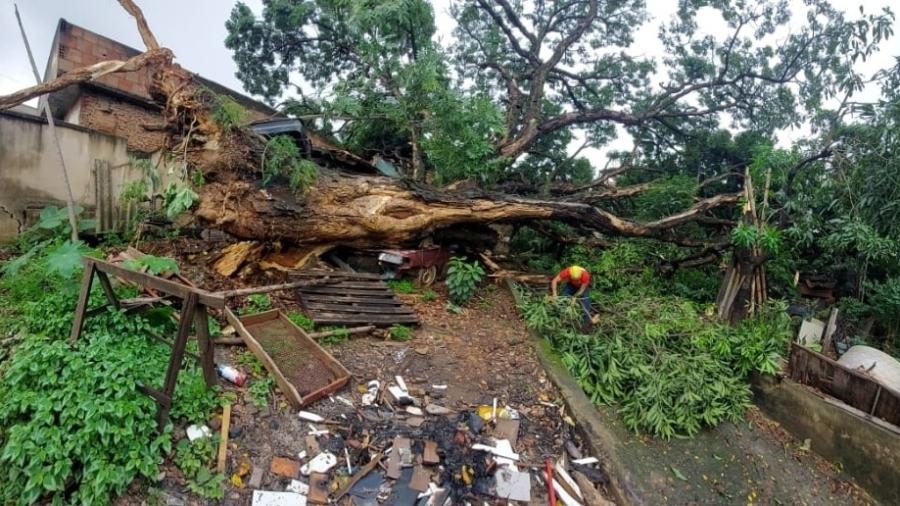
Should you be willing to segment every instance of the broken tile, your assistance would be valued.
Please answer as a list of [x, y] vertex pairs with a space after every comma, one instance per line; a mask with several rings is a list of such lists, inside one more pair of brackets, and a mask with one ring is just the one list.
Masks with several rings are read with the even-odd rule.
[[430, 477], [430, 472], [421, 466], [415, 466], [414, 472], [410, 481], [409, 488], [418, 492], [424, 492], [429, 489]]
[[252, 506], [306, 506], [307, 502], [307, 497], [301, 494], [289, 492], [280, 492], [253, 490]]
[[252, 471], [250, 480], [248, 484], [250, 488], [257, 489], [261, 486], [262, 481], [264, 474], [264, 468], [256, 466]]
[[328, 502], [329, 491], [328, 484], [328, 475], [320, 473], [312, 473], [310, 476], [309, 492], [308, 494], [309, 502], [316, 504], [327, 504]]
[[300, 467], [300, 463], [291, 459], [280, 457], [274, 457], [271, 462], [270, 467], [270, 472], [277, 475], [290, 478], [296, 478]]
[[496, 492], [496, 496], [503, 499], [528, 502], [531, 500], [530, 477], [529, 472], [520, 472], [512, 466], [505, 466], [498, 469], [495, 474]]
[[425, 420], [423, 417], [417, 416], [413, 416], [409, 418], [408, 418], [406, 422], [410, 427], [419, 427], [424, 424]]
[[406, 412], [412, 415], [417, 416], [421, 416], [423, 415], [423, 411], [419, 408], [414, 406], [409, 406], [406, 408]]
[[424, 447], [423, 462], [428, 465], [432, 465], [440, 463], [440, 458], [437, 453], [437, 443], [434, 441], [427, 441]]
[[392, 449], [388, 465], [387, 476], [393, 479], [397, 479], [401, 476], [402, 457], [403, 450], [408, 453], [410, 448], [410, 439], [399, 436], [396, 436], [393, 441]]
[[497, 439], [504, 439], [510, 441], [511, 445], [515, 445], [518, 437], [519, 424], [519, 420], [511, 419], [498, 419], [494, 431], [494, 437]]
[[286, 491], [291, 492], [302, 494], [308, 494], [309, 490], [309, 486], [305, 483], [301, 481], [297, 480], [291, 480], [290, 484], [287, 486]]

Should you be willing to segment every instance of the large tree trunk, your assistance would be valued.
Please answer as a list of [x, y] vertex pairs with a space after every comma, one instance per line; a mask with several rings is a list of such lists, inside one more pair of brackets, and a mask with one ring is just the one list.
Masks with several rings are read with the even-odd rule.
[[649, 223], [640, 223], [621, 218], [581, 201], [531, 199], [476, 191], [440, 191], [416, 183], [384, 177], [353, 175], [332, 171], [322, 173], [313, 187], [303, 194], [294, 193], [281, 186], [263, 187], [257, 182], [240, 179], [207, 184], [200, 191], [200, 205], [195, 214], [201, 219], [242, 239], [285, 240], [304, 245], [343, 245], [361, 248], [390, 245], [411, 244], [441, 229], [466, 224], [508, 222], [555, 219], [615, 235], [655, 238], [690, 246], [703, 246], [704, 242], [683, 238], [673, 232], [675, 227], [693, 219], [712, 207], [737, 201], [738, 195], [723, 195], [703, 200], [684, 212]]

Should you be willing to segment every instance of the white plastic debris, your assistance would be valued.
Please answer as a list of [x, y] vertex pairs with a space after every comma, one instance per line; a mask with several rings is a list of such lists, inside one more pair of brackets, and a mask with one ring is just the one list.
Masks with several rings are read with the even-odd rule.
[[396, 401], [400, 403], [409, 402], [412, 400], [408, 393], [399, 387], [395, 386], [389, 386], [388, 390]]
[[511, 450], [511, 446], [508, 440], [495, 440], [495, 446], [490, 446], [478, 443], [471, 446], [473, 450], [485, 451], [491, 453], [497, 457], [512, 460], [519, 460], [519, 455]]
[[402, 390], [404, 393], [408, 392], [408, 389], [403, 378], [398, 375], [394, 377], [397, 384]]
[[517, 420], [521, 417], [520, 416], [519, 412], [515, 409], [507, 405], [507, 406], [504, 407], [505, 415], [506, 418]]
[[444, 415], [454, 413], [451, 409], [435, 404], [427, 404], [424, 411], [431, 415]]
[[253, 490], [252, 506], [306, 506], [307, 502], [307, 497], [302, 494], [291, 492], [280, 492]]
[[317, 436], [328, 435], [329, 433], [330, 432], [326, 429], [319, 429], [315, 426], [311, 424], [309, 424], [310, 430], [307, 435]]
[[298, 415], [301, 419], [317, 423], [324, 422], [325, 418], [317, 414], [310, 412], [301, 410]]
[[595, 457], [584, 457], [586, 458], [577, 459], [570, 461], [574, 464], [583, 465], [588, 465], [598, 463], [599, 461], [600, 460]]
[[333, 454], [327, 451], [321, 453], [315, 457], [306, 464], [302, 466], [300, 470], [302, 475], [306, 476], [312, 473], [325, 473], [337, 464], [337, 457]]
[[433, 389], [438, 390], [446, 390], [448, 387], [448, 385], [444, 384], [433, 384], [432, 387]]
[[299, 480], [291, 480], [290, 484], [287, 486], [286, 491], [300, 494], [307, 495], [309, 491], [309, 485]]
[[189, 440], [192, 442], [199, 438], [210, 437], [212, 436], [212, 432], [210, 428], [206, 425], [200, 426], [194, 424], [189, 426], [186, 430], [186, 434]]
[[341, 396], [335, 396], [336, 399], [342, 403], [350, 407], [354, 407], [354, 405], [352, 401]]
[[344, 450], [345, 456], [348, 475], [352, 475], [353, 474], [352, 467], [348, 450], [345, 446]]
[[307, 451], [305, 450], [298, 452], [298, 460], [302, 461], [303, 460], [307, 457]]

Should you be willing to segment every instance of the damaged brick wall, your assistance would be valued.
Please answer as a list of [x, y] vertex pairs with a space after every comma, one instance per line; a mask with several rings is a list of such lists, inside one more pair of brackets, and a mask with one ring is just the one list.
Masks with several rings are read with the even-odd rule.
[[[126, 139], [130, 150], [148, 153], [156, 151], [163, 147], [164, 135], [158, 131], [148, 130], [144, 125], [158, 125], [162, 123], [161, 110], [150, 98], [148, 91], [151, 76], [149, 68], [134, 72], [116, 73], [104, 76], [89, 85], [81, 87], [76, 99], [73, 95], [50, 102], [62, 107], [62, 111], [54, 109], [55, 113], [70, 122]], [[61, 20], [56, 34], [55, 49], [48, 67], [58, 75], [77, 68], [106, 60], [124, 60], [139, 54], [138, 50], [83, 28]], [[263, 104], [198, 76], [204, 85], [216, 93], [229, 95], [247, 110], [249, 122], [272, 116], [276, 111]]]
[[160, 124], [162, 119], [158, 110], [124, 102], [111, 95], [86, 91], [79, 98], [78, 124], [93, 130], [127, 139], [129, 150], [149, 153], [157, 151], [163, 147], [166, 135], [160, 131], [149, 131], [144, 125]]

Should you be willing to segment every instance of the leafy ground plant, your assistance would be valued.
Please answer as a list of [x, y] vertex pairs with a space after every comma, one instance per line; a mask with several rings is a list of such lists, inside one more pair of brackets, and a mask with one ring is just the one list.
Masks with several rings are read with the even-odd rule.
[[413, 333], [413, 329], [407, 326], [398, 324], [393, 324], [389, 329], [389, 333], [392, 340], [397, 341], [408, 341], [412, 339]]
[[253, 381], [250, 385], [248, 390], [251, 396], [251, 402], [258, 408], [263, 408], [268, 404], [270, 396], [273, 392], [273, 389], [275, 384], [274, 380], [271, 376], [267, 376], [264, 378], [260, 378]]
[[413, 281], [408, 279], [396, 279], [392, 280], [388, 280], [387, 283], [390, 288], [394, 291], [398, 293], [407, 294], [411, 294], [416, 291], [416, 287]]
[[175, 449], [174, 462], [184, 476], [188, 489], [202, 497], [212, 499], [222, 499], [224, 495], [223, 485], [225, 478], [223, 474], [214, 473], [211, 469], [216, 456], [218, 445], [217, 441], [211, 437], [201, 437], [192, 442], [186, 438], [179, 441]]
[[312, 331], [315, 327], [315, 323], [309, 317], [302, 313], [298, 312], [290, 312], [287, 316], [290, 321], [299, 327], [307, 331]]
[[[0, 280], [4, 311], [11, 316], [2, 320], [2, 333], [23, 335], [22, 342], [5, 363], [0, 384], [0, 464], [5, 472], [0, 484], [0, 504], [107, 504], [137, 478], [156, 479], [159, 461], [171, 451], [171, 425], [162, 433], [156, 432], [156, 402], [137, 390], [136, 384], [159, 385], [165, 373], [171, 350], [149, 337], [148, 332], [163, 334], [171, 330], [165, 320], [155, 323], [141, 315], [128, 315], [111, 309], [88, 318], [80, 340], [73, 344], [67, 339], [77, 296], [80, 264], [71, 263], [72, 268], [47, 269], [57, 248], [48, 245], [33, 252], [15, 276], [3, 276]], [[173, 420], [204, 421], [216, 403], [215, 392], [206, 389], [200, 371], [189, 361], [180, 373], [171, 413]], [[104, 297], [98, 285], [91, 293], [92, 306], [97, 306]]]
[[457, 305], [462, 305], [469, 301], [474, 294], [478, 285], [485, 276], [485, 272], [481, 266], [477, 261], [468, 262], [462, 257], [452, 257], [449, 262], [447, 272], [446, 281], [451, 301]]

